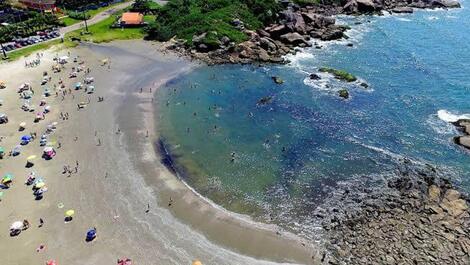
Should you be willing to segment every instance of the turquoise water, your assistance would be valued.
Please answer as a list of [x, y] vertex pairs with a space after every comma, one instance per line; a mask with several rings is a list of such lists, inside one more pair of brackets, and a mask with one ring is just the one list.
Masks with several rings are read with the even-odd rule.
[[[292, 57], [289, 65], [240, 66], [232, 65], [201, 67], [170, 82], [158, 92], [159, 104], [159, 130], [181, 176], [200, 193], [231, 210], [250, 214], [262, 220], [276, 222], [299, 232], [311, 223], [309, 214], [324, 200], [335, 183], [375, 175], [385, 177], [393, 174], [401, 157], [406, 157], [417, 163], [428, 163], [437, 166], [466, 190], [470, 192], [470, 153], [452, 143], [452, 137], [459, 133], [446, 121], [470, 111], [470, 13], [466, 8], [458, 10], [420, 11], [410, 15], [350, 18], [344, 17], [339, 19], [352, 27], [348, 41], [321, 44], [324, 48], [306, 50]], [[323, 73], [321, 81], [310, 81], [308, 75], [324, 65], [351, 72], [370, 85], [366, 90], [356, 83], [348, 84], [336, 80]], [[352, 96], [349, 100], [342, 100], [336, 95], [339, 88], [347, 88]], [[272, 101], [264, 106], [256, 103], [264, 96], [272, 96]], [[275, 85], [270, 76], [280, 76], [285, 84]], [[354, 47], [347, 47], [345, 43], [353, 43]]]

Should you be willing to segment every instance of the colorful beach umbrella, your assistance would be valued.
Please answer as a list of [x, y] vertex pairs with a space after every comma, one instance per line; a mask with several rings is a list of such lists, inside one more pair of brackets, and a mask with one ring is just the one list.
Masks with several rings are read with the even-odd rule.
[[4, 182], [12, 181], [13, 179], [13, 175], [9, 173], [7, 175], [6, 173], [2, 179], [3, 183]]
[[43, 151], [46, 153], [54, 151], [52, 150], [54, 149], [50, 146], [46, 146], [48, 147], [45, 147]]
[[40, 182], [36, 183], [34, 187], [38, 189], [42, 188], [46, 185], [45, 184], [44, 182]]
[[58, 265], [56, 261], [54, 260], [50, 260], [46, 262], [46, 265]]
[[69, 209], [71, 210], [67, 210], [65, 213], [65, 216], [68, 217], [72, 217], [74, 214], [75, 213], [73, 209]]

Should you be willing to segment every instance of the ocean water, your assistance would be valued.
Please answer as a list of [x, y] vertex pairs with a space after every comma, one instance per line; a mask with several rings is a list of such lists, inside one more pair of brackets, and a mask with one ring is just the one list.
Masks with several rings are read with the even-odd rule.
[[[157, 92], [159, 133], [165, 146], [172, 156], [177, 173], [201, 194], [230, 210], [251, 215], [256, 219], [280, 224], [286, 228], [309, 237], [316, 226], [311, 217], [313, 210], [324, 202], [337, 183], [375, 176], [388, 177], [393, 175], [402, 158], [407, 158], [417, 164], [431, 164], [437, 167], [465, 190], [470, 191], [470, 153], [452, 142], [452, 137], [460, 133], [448, 122], [470, 116], [470, 12], [464, 8], [455, 10], [418, 11], [410, 15], [389, 15], [369, 17], [338, 17], [339, 22], [352, 26], [347, 41], [320, 43], [322, 49], [309, 48], [289, 57], [291, 63], [287, 65], [238, 65], [202, 66], [187, 74], [171, 81]], [[309, 79], [309, 73], [318, 73], [318, 67], [327, 66], [345, 70], [357, 76], [360, 81], [353, 83], [340, 82], [327, 74], [320, 73], [322, 79], [316, 82]], [[347, 100], [340, 99], [336, 92], [342, 88], [348, 88], [351, 97]], [[271, 76], [279, 76], [285, 81], [278, 86], [272, 81]], [[256, 104], [262, 97], [271, 97], [268, 104]], [[367, 89], [358, 85], [361, 81], [370, 85]]]

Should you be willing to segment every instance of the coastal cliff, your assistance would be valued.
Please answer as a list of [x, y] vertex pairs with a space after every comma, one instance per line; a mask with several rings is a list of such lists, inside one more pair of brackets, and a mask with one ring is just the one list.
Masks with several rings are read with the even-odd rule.
[[[445, 8], [459, 8], [460, 4], [454, 0], [418, 0], [414, 1], [392, 0], [348, 0], [344, 1], [323, 2], [323, 4], [304, 4], [300, 5], [289, 1], [281, 1], [278, 7], [269, 6], [267, 13], [271, 14], [273, 10], [281, 10], [271, 15], [270, 19], [260, 19], [258, 24], [254, 22], [244, 22], [236, 13], [224, 26], [222, 31], [216, 29], [205, 31], [204, 28], [211, 29], [205, 26], [195, 29], [191, 39], [184, 39], [177, 34], [167, 43], [167, 48], [210, 64], [263, 62], [276, 63], [285, 63], [284, 55], [291, 53], [296, 53], [296, 48], [309, 47], [314, 39], [326, 41], [349, 38], [345, 33], [350, 27], [336, 24], [334, 15], [341, 14], [357, 15], [368, 14], [380, 14], [385, 11], [392, 13], [412, 13], [414, 8], [426, 9]], [[150, 37], [165, 40], [162, 36], [170, 34], [154, 28]], [[227, 34], [227, 27], [238, 32]], [[316, 48], [322, 47], [313, 42]]]

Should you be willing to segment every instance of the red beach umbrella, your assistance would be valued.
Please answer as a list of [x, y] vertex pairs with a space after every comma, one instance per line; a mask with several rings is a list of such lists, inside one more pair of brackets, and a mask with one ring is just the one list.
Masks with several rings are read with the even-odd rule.
[[46, 262], [46, 265], [58, 265], [58, 263], [54, 260], [50, 260]]

